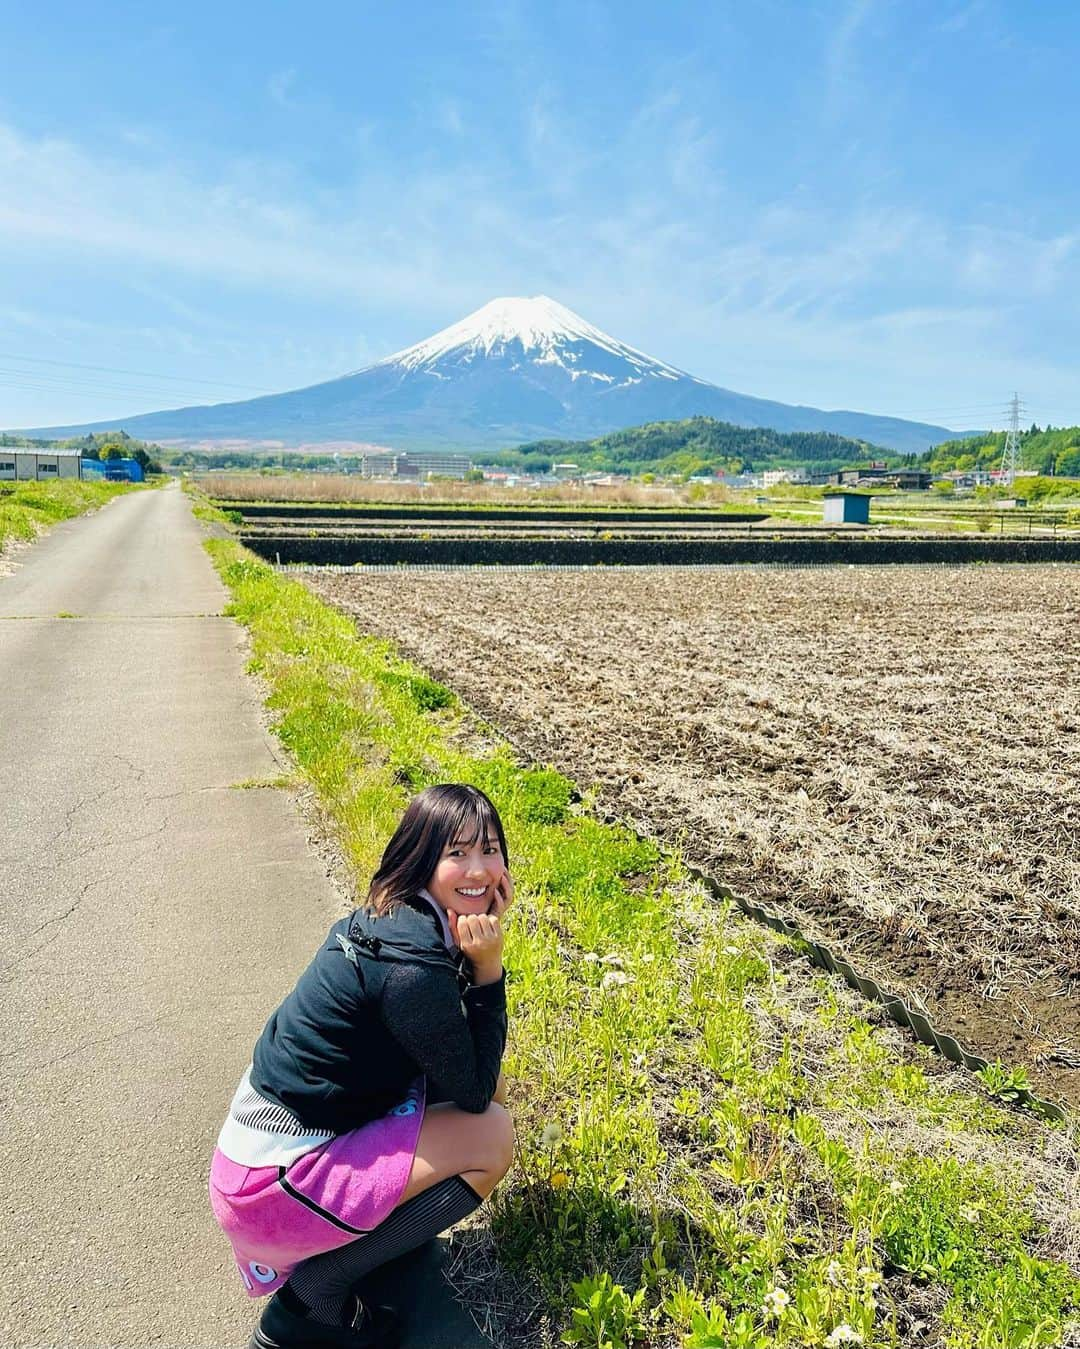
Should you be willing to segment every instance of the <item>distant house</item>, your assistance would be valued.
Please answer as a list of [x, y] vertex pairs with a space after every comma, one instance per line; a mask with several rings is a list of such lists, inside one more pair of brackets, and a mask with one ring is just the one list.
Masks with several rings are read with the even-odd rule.
[[795, 476], [792, 470], [780, 469], [764, 470], [761, 476], [762, 480], [762, 486], [766, 489], [782, 484], [792, 482]]
[[890, 470], [884, 477], [884, 482], [901, 490], [911, 491], [916, 490], [929, 490], [933, 476], [929, 470], [909, 468]]
[[929, 470], [921, 469], [889, 469], [876, 465], [871, 467], [853, 468], [846, 468], [828, 476], [831, 485], [842, 487], [862, 488], [871, 487], [894, 487], [903, 490], [928, 490], [933, 476]]

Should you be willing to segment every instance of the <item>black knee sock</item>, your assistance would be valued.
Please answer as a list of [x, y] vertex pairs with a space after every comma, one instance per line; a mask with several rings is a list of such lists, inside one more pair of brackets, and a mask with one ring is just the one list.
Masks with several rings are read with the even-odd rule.
[[437, 1183], [396, 1208], [371, 1232], [340, 1248], [305, 1260], [295, 1270], [285, 1286], [307, 1307], [312, 1318], [325, 1323], [338, 1324], [342, 1322], [351, 1288], [370, 1271], [441, 1233], [476, 1209], [484, 1201], [462, 1176], [455, 1175]]

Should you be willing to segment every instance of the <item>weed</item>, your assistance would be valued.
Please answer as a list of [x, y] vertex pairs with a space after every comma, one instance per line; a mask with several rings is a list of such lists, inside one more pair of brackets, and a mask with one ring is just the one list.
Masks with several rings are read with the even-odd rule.
[[642, 1288], [630, 1296], [620, 1285], [613, 1284], [610, 1274], [604, 1272], [598, 1278], [586, 1277], [572, 1286], [578, 1302], [571, 1309], [571, 1325], [563, 1336], [563, 1343], [590, 1346], [594, 1349], [625, 1349], [642, 1335], [645, 1328], [640, 1315], [645, 1294]]

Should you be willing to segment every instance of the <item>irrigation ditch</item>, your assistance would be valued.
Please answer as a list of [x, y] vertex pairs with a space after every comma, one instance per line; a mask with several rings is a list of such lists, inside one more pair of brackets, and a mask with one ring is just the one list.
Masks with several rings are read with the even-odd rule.
[[351, 566], [363, 565], [524, 566], [588, 565], [623, 566], [735, 565], [753, 563], [877, 565], [1080, 562], [1080, 539], [950, 538], [890, 538], [875, 536], [677, 539], [663, 540], [632, 538], [417, 538], [391, 538], [318, 532], [313, 536], [255, 530], [237, 535], [242, 544], [270, 563]]

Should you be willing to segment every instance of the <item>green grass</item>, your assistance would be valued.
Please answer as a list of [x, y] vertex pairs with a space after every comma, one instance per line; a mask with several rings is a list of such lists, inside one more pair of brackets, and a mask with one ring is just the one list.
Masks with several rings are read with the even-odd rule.
[[120, 493], [146, 489], [143, 484], [113, 483], [78, 480], [60, 480], [55, 482], [28, 481], [0, 482], [0, 549], [11, 540], [30, 541], [56, 522], [102, 506]]
[[229, 612], [250, 631], [253, 670], [263, 679], [279, 737], [317, 793], [360, 885], [371, 873], [409, 795], [430, 782], [467, 780], [495, 799], [507, 827], [518, 897], [506, 935], [511, 1034], [505, 1065], [518, 1138], [515, 1165], [486, 1208], [489, 1230], [475, 1235], [472, 1296], [484, 1296], [482, 1272], [498, 1260], [491, 1300], [505, 1329], [539, 1307], [568, 1343], [620, 1349], [633, 1343], [670, 1346], [900, 1346], [916, 1318], [928, 1322], [928, 1343], [955, 1349], [1027, 1349], [1063, 1343], [1080, 1304], [1080, 1284], [1067, 1234], [1076, 1231], [1076, 1137], [1002, 1106], [975, 1077], [944, 1067], [836, 981], [811, 971], [800, 949], [711, 900], [676, 857], [623, 828], [601, 823], [557, 771], [518, 766], [504, 742], [479, 754], [477, 730], [451, 691], [229, 539], [206, 544], [233, 596]]

